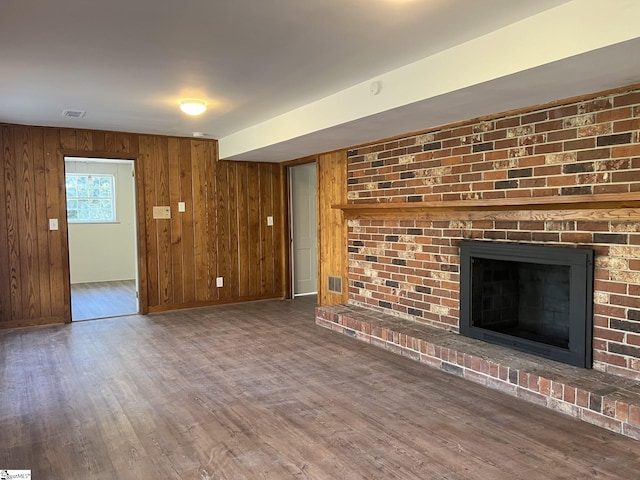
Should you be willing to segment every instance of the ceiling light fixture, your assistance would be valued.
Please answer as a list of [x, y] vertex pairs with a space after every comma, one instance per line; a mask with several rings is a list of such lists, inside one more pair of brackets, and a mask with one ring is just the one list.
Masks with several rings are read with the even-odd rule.
[[181, 100], [180, 109], [185, 113], [192, 116], [196, 116], [202, 114], [207, 108], [206, 103], [201, 100], [191, 99]]

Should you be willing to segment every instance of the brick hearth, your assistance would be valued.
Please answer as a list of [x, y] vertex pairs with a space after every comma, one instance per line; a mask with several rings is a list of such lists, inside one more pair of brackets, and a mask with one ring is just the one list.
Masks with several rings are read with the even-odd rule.
[[316, 308], [316, 324], [373, 345], [407, 357], [443, 371], [560, 412], [640, 441], [640, 382], [594, 370], [588, 370], [537, 357], [469, 338], [441, 329], [355, 305], [336, 305]]

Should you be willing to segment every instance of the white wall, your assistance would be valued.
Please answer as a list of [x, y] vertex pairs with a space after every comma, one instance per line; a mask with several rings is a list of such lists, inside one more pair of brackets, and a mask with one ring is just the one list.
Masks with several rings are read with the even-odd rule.
[[136, 261], [135, 211], [134, 178], [132, 177], [133, 161], [112, 161], [108, 163], [98, 163], [93, 160], [71, 160], [67, 159], [65, 163], [67, 173], [113, 174], [115, 178], [116, 198], [116, 223], [78, 224], [68, 223], [71, 284], [135, 279]]

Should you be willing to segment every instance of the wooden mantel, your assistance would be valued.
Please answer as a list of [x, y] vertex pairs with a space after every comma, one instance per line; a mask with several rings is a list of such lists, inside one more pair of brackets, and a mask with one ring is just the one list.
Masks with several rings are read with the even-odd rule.
[[354, 203], [332, 205], [332, 208], [343, 210], [346, 219], [388, 219], [457, 220], [616, 220], [636, 221], [640, 219], [640, 192], [627, 193], [538, 197], [522, 197], [498, 199], [422, 202]]

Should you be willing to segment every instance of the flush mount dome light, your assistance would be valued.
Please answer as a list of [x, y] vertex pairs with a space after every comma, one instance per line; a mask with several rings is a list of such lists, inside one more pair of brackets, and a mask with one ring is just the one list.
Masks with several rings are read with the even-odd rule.
[[192, 116], [196, 116], [202, 114], [207, 108], [205, 101], [192, 99], [188, 99], [186, 100], [182, 100], [180, 104], [180, 109], [185, 113]]

